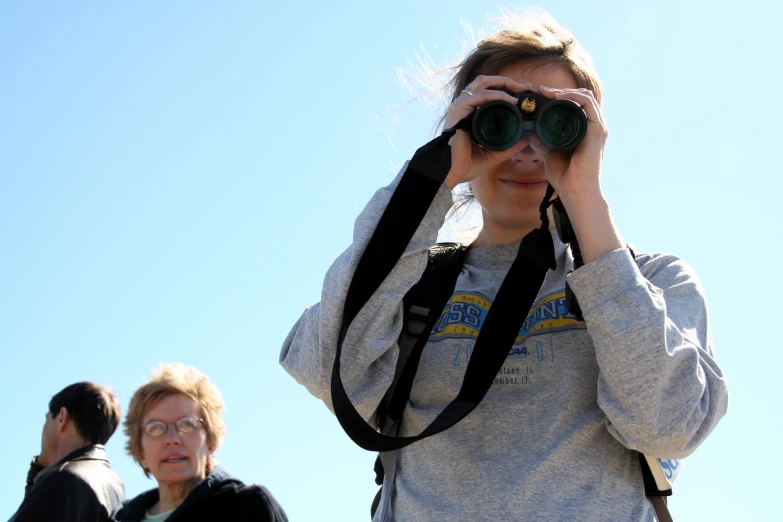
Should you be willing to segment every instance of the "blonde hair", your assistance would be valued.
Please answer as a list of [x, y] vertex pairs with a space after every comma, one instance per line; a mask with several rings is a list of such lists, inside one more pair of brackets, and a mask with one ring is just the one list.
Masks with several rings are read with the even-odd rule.
[[445, 64], [439, 63], [425, 50], [422, 55], [418, 54], [415, 61], [408, 60], [408, 68], [397, 68], [397, 75], [400, 82], [414, 97], [406, 102], [401, 108], [416, 100], [441, 114], [441, 124], [449, 105], [460, 95], [462, 90], [479, 75], [496, 75], [504, 68], [524, 62], [537, 66], [561, 64], [572, 72], [579, 87], [592, 90], [600, 105], [603, 97], [601, 81], [591, 57], [568, 29], [554, 19], [551, 14], [540, 8], [529, 8], [515, 9], [501, 8], [499, 16], [489, 17], [483, 26], [475, 28], [466, 21], [462, 21], [466, 36], [462, 41], [462, 50], [453, 57], [445, 57]]
[[451, 101], [455, 100], [464, 88], [479, 75], [496, 75], [504, 68], [523, 62], [538, 63], [544, 65], [563, 65], [571, 71], [579, 87], [591, 90], [600, 104], [602, 100], [602, 85], [592, 59], [570, 31], [560, 24], [548, 13], [540, 9], [528, 10], [517, 12], [502, 10], [501, 16], [490, 20], [497, 30], [493, 34], [480, 40], [458, 65], [449, 68], [455, 72], [446, 85]]
[[144, 469], [145, 475], [149, 478], [149, 471], [141, 465], [142, 453], [141, 441], [142, 431], [142, 420], [145, 414], [165, 397], [180, 394], [192, 399], [199, 407], [206, 434], [206, 442], [210, 453], [207, 463], [207, 474], [215, 467], [216, 461], [213, 454], [220, 445], [226, 432], [225, 426], [220, 413], [225, 407], [220, 391], [207, 377], [194, 367], [176, 363], [162, 363], [152, 371], [151, 379], [137, 389], [133, 395], [123, 424], [124, 432], [127, 436], [126, 451]]

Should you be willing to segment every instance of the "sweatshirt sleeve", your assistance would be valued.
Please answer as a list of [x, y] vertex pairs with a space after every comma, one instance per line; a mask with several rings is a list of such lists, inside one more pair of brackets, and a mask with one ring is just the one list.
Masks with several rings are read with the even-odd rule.
[[635, 262], [629, 250], [624, 248], [607, 254], [572, 273], [567, 279], [580, 304], [588, 330], [594, 345], [599, 368], [598, 405], [606, 413], [608, 430], [626, 447], [654, 456], [668, 458], [683, 458], [690, 454], [709, 434], [727, 410], [728, 398], [726, 380], [714, 357], [705, 299], [702, 287], [694, 271], [687, 263], [672, 255], [639, 256]]
[[[398, 355], [397, 340], [402, 328], [402, 299], [407, 292], [420, 278], [426, 266], [428, 249], [437, 242], [437, 234], [452, 203], [451, 193], [445, 184], [440, 187], [425, 216], [395, 267], [379, 288], [354, 319], [346, 333], [342, 349], [341, 366], [341, 379], [352, 403], [363, 418], [370, 419], [392, 381]], [[394, 191], [407, 167], [407, 163], [390, 185], [377, 191], [357, 219], [354, 226], [353, 243], [332, 264], [325, 277], [320, 302], [306, 309], [285, 339], [280, 355], [280, 362], [286, 371], [331, 409], [332, 405], [330, 389], [331, 376], [347, 292], [358, 263]]]

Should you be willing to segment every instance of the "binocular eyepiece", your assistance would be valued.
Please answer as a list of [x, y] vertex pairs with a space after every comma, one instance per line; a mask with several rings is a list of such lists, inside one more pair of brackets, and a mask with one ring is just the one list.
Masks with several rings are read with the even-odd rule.
[[478, 107], [476, 111], [466, 118], [465, 127], [469, 132], [473, 141], [486, 150], [497, 151], [507, 150], [524, 136], [535, 133], [546, 147], [552, 150], [571, 150], [577, 147], [587, 132], [587, 117], [583, 109], [577, 103], [570, 100], [554, 100], [534, 91], [524, 91], [514, 95], [519, 101], [515, 104], [502, 100], [492, 100]]

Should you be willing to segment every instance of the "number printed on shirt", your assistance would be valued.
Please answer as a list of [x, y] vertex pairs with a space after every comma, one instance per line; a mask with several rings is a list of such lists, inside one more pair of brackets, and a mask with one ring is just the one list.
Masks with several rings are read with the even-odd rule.
[[460, 367], [460, 357], [463, 352], [466, 366], [469, 362], [472, 351], [472, 343], [465, 344], [464, 351], [461, 344], [455, 344], [455, 357], [453, 365], [455, 367]]

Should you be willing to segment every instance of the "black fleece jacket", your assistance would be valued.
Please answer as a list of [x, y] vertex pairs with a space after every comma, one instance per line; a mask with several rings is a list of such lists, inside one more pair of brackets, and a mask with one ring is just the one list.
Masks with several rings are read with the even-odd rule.
[[[183, 502], [171, 513], [166, 522], [212, 522], [216, 521], [237, 522], [287, 522], [288, 520], [282, 508], [266, 488], [255, 485], [246, 485], [238, 479], [231, 477], [223, 468], [217, 467], [193, 489]], [[137, 522], [143, 519], [147, 510], [159, 501], [159, 492], [156, 488], [139, 495], [126, 503], [116, 516], [117, 522]]]

